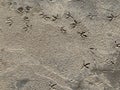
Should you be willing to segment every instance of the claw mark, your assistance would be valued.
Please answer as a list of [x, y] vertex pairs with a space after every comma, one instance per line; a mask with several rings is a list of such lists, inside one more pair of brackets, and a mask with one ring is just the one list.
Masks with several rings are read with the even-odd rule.
[[70, 12], [66, 12], [68, 13], [65, 13], [66, 19], [70, 18], [74, 18], [73, 17]]
[[57, 84], [58, 83], [54, 83], [50, 82], [49, 85], [51, 89], [57, 89], [55, 87]]
[[8, 24], [8, 26], [12, 26], [13, 22], [12, 18], [10, 17], [5, 18], [7, 19], [6, 24]]
[[29, 12], [32, 7], [28, 6], [25, 7], [27, 14]]
[[72, 13], [68, 12], [64, 15], [66, 15], [66, 19], [70, 18], [73, 19], [73, 23], [70, 24], [71, 28], [74, 28], [80, 23], [82, 22], [79, 22], [76, 20], [74, 18], [71, 14]]
[[83, 38], [87, 37], [86, 32], [82, 31], [84, 32], [76, 32]]
[[115, 18], [117, 18], [119, 15], [116, 16], [112, 14], [111, 13], [108, 17], [107, 15], [108, 20], [111, 21]]
[[90, 20], [93, 20], [95, 16], [96, 17], [98, 15], [94, 15], [91, 13], [88, 14], [90, 15], [86, 16], [90, 18]]
[[83, 61], [83, 67], [82, 65], [81, 69], [85, 67], [85, 68], [89, 68], [90, 63], [85, 63], [85, 61]]
[[79, 23], [82, 23], [77, 21], [78, 20], [73, 20], [73, 23], [70, 24], [71, 28], [75, 28]]
[[55, 17], [55, 15], [52, 15], [52, 21], [56, 21], [58, 18], [58, 13]]
[[64, 27], [60, 27], [60, 31], [63, 33], [66, 33], [66, 29], [65, 31]]
[[24, 12], [24, 8], [23, 7], [19, 7], [17, 10], [18, 13], [23, 13]]

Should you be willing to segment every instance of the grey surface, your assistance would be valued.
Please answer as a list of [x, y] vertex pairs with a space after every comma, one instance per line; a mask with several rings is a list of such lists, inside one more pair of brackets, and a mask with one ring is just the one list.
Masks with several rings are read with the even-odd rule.
[[120, 24], [120, 0], [0, 0], [0, 90], [120, 90]]

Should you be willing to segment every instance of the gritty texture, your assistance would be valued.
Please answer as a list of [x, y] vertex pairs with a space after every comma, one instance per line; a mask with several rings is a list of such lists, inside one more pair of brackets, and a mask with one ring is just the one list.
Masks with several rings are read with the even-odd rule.
[[0, 90], [120, 90], [120, 24], [120, 0], [0, 0]]

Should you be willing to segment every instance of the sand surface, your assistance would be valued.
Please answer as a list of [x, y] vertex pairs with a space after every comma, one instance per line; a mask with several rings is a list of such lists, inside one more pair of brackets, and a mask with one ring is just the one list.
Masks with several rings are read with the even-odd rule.
[[0, 90], [120, 90], [120, 0], [0, 0]]

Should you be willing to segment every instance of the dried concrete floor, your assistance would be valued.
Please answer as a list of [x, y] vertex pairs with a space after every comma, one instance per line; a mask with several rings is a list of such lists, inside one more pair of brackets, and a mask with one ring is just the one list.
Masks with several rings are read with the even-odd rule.
[[120, 90], [120, 0], [0, 0], [0, 90]]

